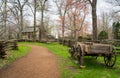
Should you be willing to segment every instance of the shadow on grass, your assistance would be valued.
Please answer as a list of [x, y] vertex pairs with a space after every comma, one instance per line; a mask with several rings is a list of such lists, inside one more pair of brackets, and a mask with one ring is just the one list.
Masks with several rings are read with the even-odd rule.
[[[95, 57], [85, 57], [84, 59], [84, 63], [87, 68], [90, 69], [97, 68], [98, 69], [102, 69], [106, 68], [105, 63], [104, 65], [104, 60], [100, 60], [99, 62], [99, 60], [94, 58]], [[100, 56], [100, 58], [101, 58], [101, 57]], [[102, 61], [102, 62], [101, 63], [101, 61]]]
[[[107, 67], [104, 62], [103, 57], [99, 57], [96, 59], [95, 57], [87, 56], [85, 57], [84, 58], [84, 65], [85, 65], [87, 69], [91, 69], [95, 68], [100, 69], [106, 69], [104, 68], [109, 69], [117, 69], [119, 67], [114, 66], [116, 67]], [[76, 63], [78, 67], [77, 68], [79, 67], [79, 64], [76, 59], [69, 57], [68, 57], [75, 65]]]

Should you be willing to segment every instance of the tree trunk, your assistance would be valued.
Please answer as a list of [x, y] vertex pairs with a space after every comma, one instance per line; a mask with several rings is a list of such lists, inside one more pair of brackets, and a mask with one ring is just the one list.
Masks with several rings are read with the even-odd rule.
[[76, 25], [76, 15], [74, 15], [73, 26], [74, 24], [74, 34], [75, 42], [77, 42], [77, 36]]
[[62, 25], [62, 37], [64, 40], [64, 20], [63, 18]]
[[34, 32], [33, 36], [34, 38], [34, 42], [36, 39], [36, 0], [34, 0]]
[[20, 19], [18, 19], [18, 24], [17, 22], [18, 25], [17, 26], [18, 28], [17, 39], [20, 39], [20, 33], [19, 35], [20, 31]]
[[20, 39], [22, 39], [22, 35], [23, 25], [23, 9], [21, 9], [20, 12]]
[[4, 39], [7, 40], [8, 39], [7, 32], [7, 10], [6, 12], [7, 4], [7, 0], [5, 0], [4, 5], [4, 12], [3, 16], [4, 22], [4, 32], [5, 36], [4, 34]]
[[40, 29], [39, 33], [39, 37], [40, 41], [45, 38], [45, 34], [46, 36], [45, 32], [43, 20], [44, 16], [44, 8], [42, 8], [41, 11], [41, 24], [39, 29]]
[[92, 5], [92, 19], [93, 31], [93, 41], [96, 41], [97, 39], [97, 17], [96, 10], [97, 0], [93, 0], [91, 7]]

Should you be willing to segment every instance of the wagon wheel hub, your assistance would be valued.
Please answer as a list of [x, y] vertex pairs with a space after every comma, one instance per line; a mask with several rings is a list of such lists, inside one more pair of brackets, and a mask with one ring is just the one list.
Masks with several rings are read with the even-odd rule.
[[106, 58], [110, 61], [112, 57], [111, 56], [111, 55]]

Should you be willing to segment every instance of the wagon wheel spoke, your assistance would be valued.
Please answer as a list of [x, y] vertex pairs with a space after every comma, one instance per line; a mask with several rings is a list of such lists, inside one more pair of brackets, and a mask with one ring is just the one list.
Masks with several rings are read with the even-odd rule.
[[106, 60], [105, 59], [107, 66], [110, 66], [110, 61], [107, 57]]
[[75, 50], [73, 46], [72, 46], [69, 51], [72, 58], [74, 57], [74, 52]]
[[113, 67], [116, 61], [116, 56], [117, 55], [113, 54], [109, 56], [104, 56], [104, 59], [106, 66], [111, 67]]
[[111, 58], [110, 61], [110, 65], [113, 65], [114, 63], [115, 58]]
[[110, 64], [111, 66], [114, 62], [113, 58], [111, 58], [110, 60]]
[[108, 62], [108, 66], [111, 66], [113, 64], [113, 60], [111, 58]]
[[110, 61], [110, 63], [113, 63], [115, 58], [111, 58]]

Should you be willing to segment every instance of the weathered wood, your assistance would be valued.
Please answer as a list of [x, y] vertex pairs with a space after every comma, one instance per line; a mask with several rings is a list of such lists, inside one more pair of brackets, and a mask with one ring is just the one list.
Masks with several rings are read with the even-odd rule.
[[11, 41], [7, 41], [5, 42], [6, 48], [6, 49], [11, 50], [17, 50], [18, 48], [17, 41], [15, 40], [9, 40]]
[[7, 53], [5, 52], [12, 50], [17, 50], [18, 48], [17, 41], [15, 40], [11, 40], [13, 41], [0, 41], [0, 58], [4, 58]]
[[[106, 66], [110, 67], [114, 66], [114, 65], [116, 61], [116, 54], [117, 53], [113, 52], [113, 46], [109, 44], [104, 44], [89, 42], [77, 42], [77, 46], [74, 47], [79, 49], [78, 50], [79, 56], [78, 61], [80, 61], [80, 65], [83, 66], [84, 64], [84, 56], [102, 56], [106, 59], [104, 60], [106, 65]], [[76, 51], [72, 53], [77, 53], [77, 51]]]
[[[88, 44], [84, 43], [79, 43], [77, 44], [81, 45], [82, 51], [88, 54], [108, 54], [112, 53], [112, 45], [104, 44], [99, 44], [93, 43], [95, 44], [91, 43], [86, 43]], [[83, 48], [84, 48], [84, 49], [83, 50]]]
[[0, 41], [0, 58], [5, 58], [6, 53], [5, 50], [5, 43], [2, 41]]
[[110, 48], [112, 47], [108, 46], [96, 45], [92, 45], [94, 46], [90, 46], [90, 50], [86, 53], [100, 53], [98, 54], [105, 53], [106, 54], [111, 53], [111, 49]]

